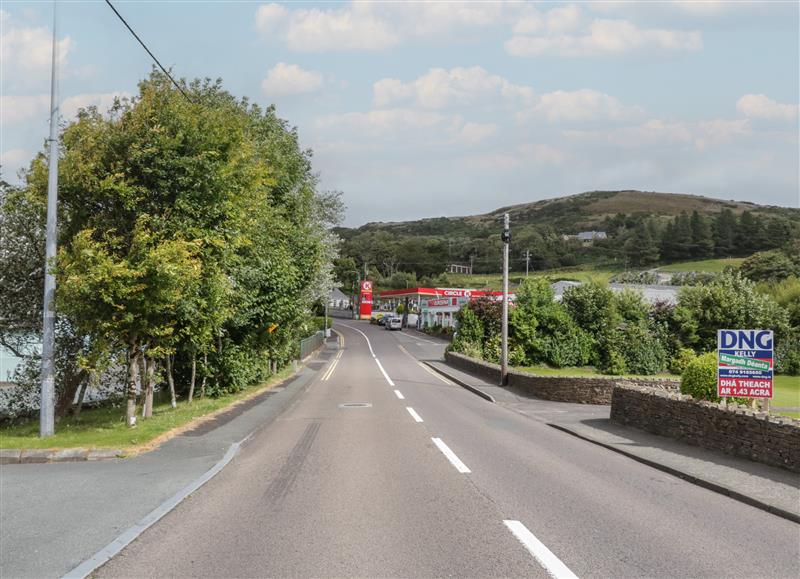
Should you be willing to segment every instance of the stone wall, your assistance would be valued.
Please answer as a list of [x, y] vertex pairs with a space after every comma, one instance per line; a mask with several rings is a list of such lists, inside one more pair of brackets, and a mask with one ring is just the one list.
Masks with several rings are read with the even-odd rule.
[[[514, 388], [520, 393], [547, 400], [587, 404], [610, 404], [613, 390], [616, 384], [627, 383], [677, 392], [678, 382], [664, 379], [641, 379], [598, 377], [577, 377], [539, 376], [525, 372], [510, 370], [508, 374], [508, 386]], [[501, 366], [465, 356], [459, 353], [447, 352], [445, 356], [448, 363], [464, 371], [481, 377], [489, 382], [499, 383]]]
[[728, 405], [693, 400], [691, 396], [628, 384], [622, 384], [613, 389], [611, 419], [616, 423], [641, 429], [656, 434], [670, 437], [690, 444], [790, 470], [794, 472], [800, 472], [800, 421], [785, 417], [770, 416], [765, 412], [757, 412], [744, 406]]

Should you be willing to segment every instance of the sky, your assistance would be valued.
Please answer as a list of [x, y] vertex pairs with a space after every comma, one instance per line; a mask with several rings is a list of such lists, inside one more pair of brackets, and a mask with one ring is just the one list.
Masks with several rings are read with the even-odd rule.
[[[595, 190], [635, 189], [694, 194], [794, 207], [799, 207], [800, 2], [380, 2], [320, 3], [115, 1], [116, 7], [164, 65], [180, 77], [221, 77], [228, 91], [264, 105], [275, 104], [279, 115], [297, 127], [302, 146], [311, 148], [321, 190], [340, 190], [347, 207], [346, 224], [483, 213], [503, 206]], [[0, 162], [4, 179], [19, 183], [19, 173], [42, 147], [48, 131], [53, 2], [0, 2]], [[104, 2], [58, 2], [58, 48], [62, 118], [70, 120], [81, 106], [108, 107], [116, 95], [135, 95], [137, 82], [148, 74], [153, 62]]]

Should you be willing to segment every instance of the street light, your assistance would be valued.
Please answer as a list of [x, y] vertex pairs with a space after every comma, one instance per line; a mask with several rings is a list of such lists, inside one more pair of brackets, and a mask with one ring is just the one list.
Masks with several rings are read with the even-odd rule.
[[57, 216], [58, 164], [59, 145], [58, 132], [59, 108], [58, 103], [58, 77], [57, 66], [58, 52], [57, 29], [57, 4], [54, 0], [51, 78], [51, 109], [49, 133], [49, 154], [46, 230], [46, 246], [43, 305], [42, 363], [41, 368], [40, 438], [54, 435], [54, 384], [55, 314], [53, 307], [55, 292], [55, 275], [49, 270], [56, 255]]
[[509, 271], [509, 246], [511, 239], [511, 235], [509, 221], [509, 214], [505, 213], [503, 217], [504, 224], [501, 239], [503, 243], [503, 292], [502, 317], [501, 368], [500, 385], [503, 386], [507, 385], [508, 362], [508, 297]]

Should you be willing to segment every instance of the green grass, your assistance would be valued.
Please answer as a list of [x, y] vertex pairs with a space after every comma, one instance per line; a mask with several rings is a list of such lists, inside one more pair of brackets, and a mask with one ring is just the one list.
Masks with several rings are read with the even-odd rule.
[[[530, 277], [548, 277], [555, 281], [564, 280], [586, 282], [593, 281], [608, 282], [613, 275], [618, 272], [605, 269], [597, 269], [586, 267], [570, 268], [536, 271], [530, 273]], [[497, 291], [502, 290], [502, 274], [476, 274], [472, 275], [460, 274], [446, 274], [451, 286], [458, 287], [466, 287], [476, 289], [488, 288]], [[525, 276], [524, 272], [511, 272], [508, 276], [511, 290], [521, 283]]]
[[145, 445], [164, 433], [187, 424], [193, 420], [228, 406], [288, 377], [291, 373], [291, 367], [287, 367], [264, 383], [233, 394], [216, 398], [196, 398], [193, 403], [179, 402], [176, 409], [172, 409], [168, 402], [154, 407], [152, 418], [145, 420], [138, 416], [136, 428], [131, 429], [125, 426], [124, 419], [125, 408], [124, 403], [84, 409], [79, 419], [69, 416], [62, 419], [56, 426], [56, 434], [43, 440], [38, 437], [38, 422], [34, 420], [23, 424], [0, 428], [0, 448], [111, 448], [132, 451], [139, 446]]
[[[800, 407], [800, 376], [789, 376], [782, 375], [775, 376], [773, 398], [771, 401], [771, 406], [782, 407]], [[775, 413], [796, 418], [800, 418], [800, 412], [787, 412], [775, 412]]]
[[725, 258], [721, 259], [713, 259], [675, 263], [659, 267], [658, 270], [669, 273], [688, 272], [693, 271], [697, 272], [720, 273], [728, 266], [737, 267], [744, 261], [744, 258]]

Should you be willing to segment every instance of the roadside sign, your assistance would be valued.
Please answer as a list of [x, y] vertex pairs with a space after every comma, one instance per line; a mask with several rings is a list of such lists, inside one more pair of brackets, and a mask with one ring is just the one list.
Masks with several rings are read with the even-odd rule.
[[773, 398], [773, 357], [774, 345], [773, 332], [769, 330], [718, 330], [718, 370], [717, 393], [719, 397]]

